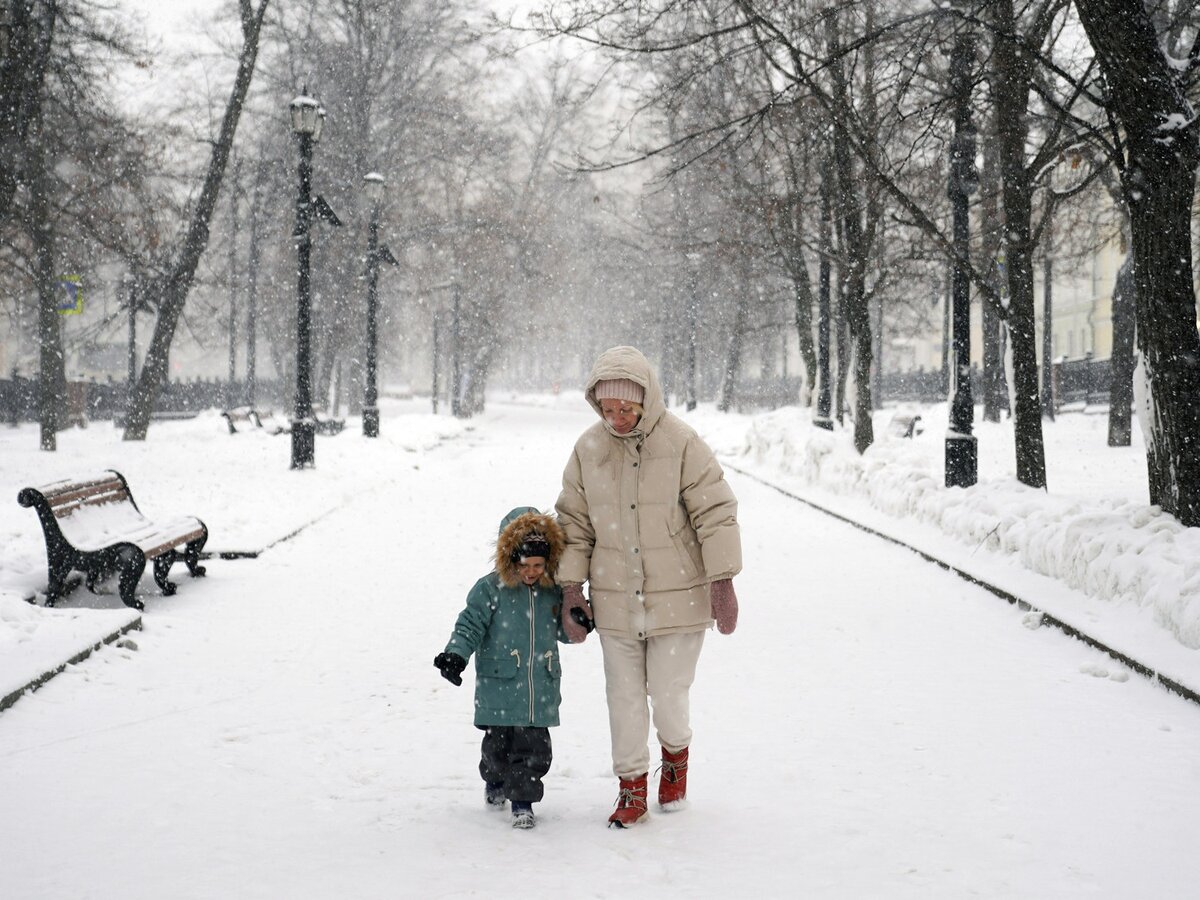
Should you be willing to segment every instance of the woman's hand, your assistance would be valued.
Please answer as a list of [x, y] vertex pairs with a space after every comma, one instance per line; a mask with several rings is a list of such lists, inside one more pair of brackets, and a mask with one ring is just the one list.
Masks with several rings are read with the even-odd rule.
[[710, 597], [712, 613], [720, 633], [725, 634], [732, 634], [736, 627], [738, 615], [738, 602], [731, 579], [722, 579], [711, 583], [710, 588]]
[[562, 584], [563, 595], [562, 616], [563, 629], [570, 643], [580, 643], [584, 642], [590, 629], [584, 625], [576, 622], [572, 615], [572, 611], [578, 609], [588, 621], [594, 620], [591, 608], [583, 593], [582, 584], [574, 583]]

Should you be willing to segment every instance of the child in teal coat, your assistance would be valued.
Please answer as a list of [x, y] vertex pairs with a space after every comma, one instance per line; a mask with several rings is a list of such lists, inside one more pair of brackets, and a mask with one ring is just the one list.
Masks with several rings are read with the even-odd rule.
[[475, 655], [475, 725], [484, 731], [479, 770], [485, 782], [485, 799], [490, 808], [500, 808], [510, 800], [513, 827], [530, 828], [536, 824], [531, 805], [544, 797], [543, 777], [549, 770], [553, 753], [548, 729], [559, 724], [561, 669], [557, 644], [568, 641], [560, 626], [561, 591], [553, 579], [566, 542], [557, 521], [531, 507], [518, 507], [501, 521], [493, 571], [477, 581], [470, 591], [445, 650], [434, 659], [434, 664], [451, 684], [462, 685], [461, 675], [471, 656]]

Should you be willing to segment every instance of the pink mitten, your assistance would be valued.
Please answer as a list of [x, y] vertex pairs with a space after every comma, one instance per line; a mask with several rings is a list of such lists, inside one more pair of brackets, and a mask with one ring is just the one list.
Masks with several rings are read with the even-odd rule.
[[563, 596], [562, 613], [561, 618], [563, 629], [571, 643], [581, 643], [586, 640], [589, 629], [582, 624], [575, 621], [571, 614], [574, 609], [581, 610], [584, 617], [589, 620], [593, 619], [592, 610], [583, 593], [582, 585], [577, 583], [562, 584]]
[[710, 597], [712, 613], [721, 634], [732, 634], [736, 627], [738, 615], [738, 602], [731, 579], [722, 579], [711, 583], [710, 588]]

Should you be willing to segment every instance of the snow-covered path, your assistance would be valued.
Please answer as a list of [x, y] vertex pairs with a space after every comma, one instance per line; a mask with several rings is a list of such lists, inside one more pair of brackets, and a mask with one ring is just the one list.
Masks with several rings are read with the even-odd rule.
[[107, 648], [0, 715], [0, 896], [18, 898], [606, 897], [1193, 897], [1200, 879], [1195, 798], [1200, 795], [1200, 711], [1056, 632], [1025, 628], [1020, 612], [903, 552], [736, 475], [747, 567], [736, 581], [743, 611], [735, 636], [709, 634], [693, 696], [692, 807], [626, 833], [603, 828], [613, 797], [598, 641], [564, 651], [564, 706], [538, 829], [519, 833], [483, 808], [470, 684], [454, 689], [432, 667], [472, 581], [486, 570], [496, 523], [515, 505], [552, 506], [569, 444], [589, 420], [583, 413], [495, 405], [464, 437], [423, 455], [385, 460], [375, 488], [256, 561], [212, 562], [207, 580], [186, 583], [174, 598], [150, 596], [137, 650]]

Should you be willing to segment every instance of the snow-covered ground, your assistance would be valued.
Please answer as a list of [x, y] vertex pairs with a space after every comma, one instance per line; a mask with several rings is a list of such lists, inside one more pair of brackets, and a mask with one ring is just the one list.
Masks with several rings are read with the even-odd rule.
[[[698, 422], [731, 463], [1003, 588], [1187, 688], [1200, 694], [1200, 529], [1182, 527], [1177, 520], [1148, 505], [1144, 450], [1137, 429], [1131, 448], [1108, 448], [1106, 415], [1068, 412], [1044, 427], [1049, 491], [1026, 488], [1017, 482], [1011, 423], [977, 425], [980, 483], [966, 490], [945, 490], [943, 468], [947, 409], [942, 406], [883, 411], [876, 415], [877, 442], [862, 456], [853, 451], [847, 432], [831, 434], [812, 428], [808, 411], [790, 407], [737, 423], [712, 415]], [[889, 435], [888, 421], [898, 414], [921, 415], [924, 431], [912, 440]]]
[[[788, 411], [750, 418], [699, 410], [691, 419], [729, 462], [746, 545], [738, 632], [708, 637], [693, 695], [692, 807], [625, 833], [603, 828], [616, 791], [610, 768], [598, 642], [564, 650], [563, 726], [554, 730], [555, 760], [534, 832], [517, 832], [483, 806], [469, 681], [454, 689], [432, 667], [472, 581], [486, 570], [499, 516], [517, 504], [551, 507], [569, 446], [592, 416], [576, 392], [531, 403], [496, 397], [486, 414], [464, 425], [413, 402], [385, 405], [381, 439], [365, 441], [352, 422], [341, 436], [318, 440], [316, 470], [288, 472], [288, 438], [226, 433], [217, 416], [155, 426], [147, 443], [126, 445], [107, 424], [61, 434], [58, 454], [38, 453], [33, 428], [0, 431], [0, 480], [11, 501], [0, 505], [0, 689], [38, 673], [23, 645], [66, 656], [125, 612], [116, 597], [77, 592], [54, 611], [21, 600], [46, 582], [37, 519], [14, 501], [19, 487], [109, 467], [123, 471], [146, 514], [195, 513], [209, 524], [211, 550], [269, 549], [256, 560], [210, 561], [203, 581], [176, 570], [179, 593], [164, 599], [146, 577], [144, 627], [127, 647], [108, 646], [0, 714], [1, 896], [8, 897], [581, 897], [1193, 897], [1200, 879], [1194, 799], [1200, 791], [1200, 709], [979, 590], [919, 559], [732, 471], [741, 468], [974, 566], [1062, 617], [1073, 615], [1101, 631], [1132, 631], [1123, 649], [1198, 685], [1196, 656], [1152, 601], [1093, 593], [1029, 569], [1027, 554], [952, 523], [991, 507], [1024, 519], [1140, 506], [1164, 534], [1132, 554], [1164, 567], [1164, 543], [1186, 549], [1191, 535], [1146, 512], [1141, 453], [1104, 448], [1103, 417], [1065, 416], [1048, 431], [1050, 495], [1013, 488], [1011, 444], [1000, 425], [980, 429], [981, 486], [971, 491], [912, 490], [923, 499], [898, 512], [891, 504], [924, 472], [940, 484], [941, 424], [936, 410], [922, 410], [929, 428], [916, 441], [885, 441], [857, 462], [844, 434], [817, 437]], [[1118, 542], [1107, 541], [1096, 558], [1118, 555]]]

